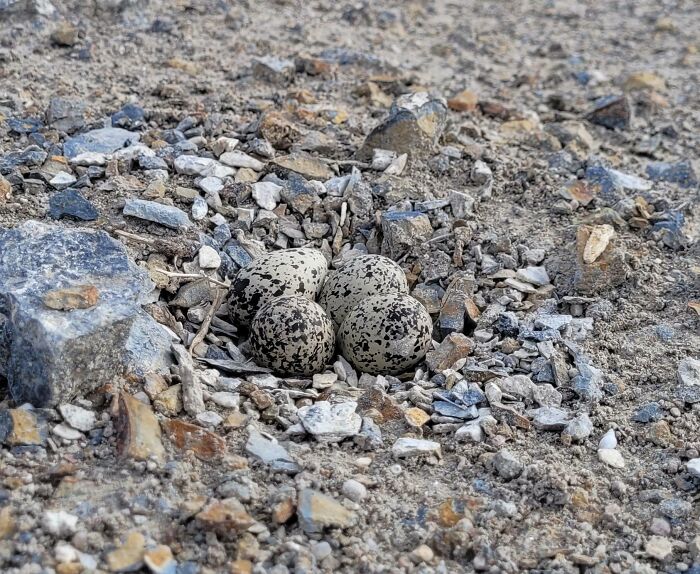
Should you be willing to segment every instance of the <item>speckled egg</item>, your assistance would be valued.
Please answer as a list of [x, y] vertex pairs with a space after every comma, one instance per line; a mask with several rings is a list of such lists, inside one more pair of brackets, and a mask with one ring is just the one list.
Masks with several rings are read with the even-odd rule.
[[404, 273], [400, 266], [389, 258], [378, 255], [362, 255], [353, 258], [340, 269], [329, 272], [320, 294], [318, 301], [333, 321], [336, 327], [340, 326], [347, 315], [358, 303], [370, 296], [393, 293], [408, 293], [408, 284]]
[[259, 365], [268, 367], [280, 375], [305, 376], [320, 372], [331, 359], [335, 348], [335, 336], [332, 323], [322, 308], [316, 303], [302, 296], [283, 296], [274, 299], [261, 307], [251, 324], [250, 346], [254, 358]]
[[248, 326], [259, 309], [274, 298], [285, 295], [299, 295], [314, 301], [321, 287], [327, 271], [327, 261], [320, 251], [308, 248], [294, 248], [267, 253], [254, 259], [249, 265], [239, 271], [230, 287], [228, 304], [231, 318], [236, 325]]
[[423, 359], [431, 345], [432, 323], [430, 316], [422, 304], [409, 295], [396, 293], [369, 297], [354, 307], [342, 323], [338, 336], [341, 352], [358, 370], [373, 374], [397, 374], [403, 372]]

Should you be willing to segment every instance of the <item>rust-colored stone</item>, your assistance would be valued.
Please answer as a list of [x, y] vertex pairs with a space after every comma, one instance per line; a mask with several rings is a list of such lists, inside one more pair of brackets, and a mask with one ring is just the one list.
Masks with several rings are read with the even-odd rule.
[[471, 112], [476, 110], [478, 102], [478, 95], [474, 92], [470, 90], [464, 90], [448, 100], [447, 103], [449, 108], [455, 111], [464, 111]]
[[186, 451], [190, 450], [201, 460], [209, 461], [223, 456], [226, 450], [226, 444], [223, 438], [214, 433], [195, 425], [178, 420], [167, 420], [162, 423], [163, 430], [170, 441], [179, 451]]
[[161, 463], [165, 461], [166, 455], [161, 439], [161, 430], [157, 420], [150, 407], [131, 396], [123, 392], [119, 394], [118, 405], [118, 411], [115, 423], [117, 434], [117, 448], [120, 456], [133, 458], [137, 460], [147, 460], [151, 459]]
[[196, 515], [196, 519], [203, 528], [222, 532], [233, 530], [243, 531], [251, 526], [255, 523], [254, 519], [250, 516], [241, 502], [234, 498], [228, 498], [220, 500], [213, 500], [201, 511]]

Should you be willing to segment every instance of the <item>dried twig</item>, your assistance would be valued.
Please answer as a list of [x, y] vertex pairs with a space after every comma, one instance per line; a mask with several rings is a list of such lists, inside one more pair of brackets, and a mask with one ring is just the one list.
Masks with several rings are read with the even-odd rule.
[[212, 320], [216, 311], [222, 303], [225, 296], [226, 291], [217, 288], [213, 303], [208, 311], [208, 312], [197, 333], [190, 344], [189, 350], [190, 354], [192, 353], [194, 348], [203, 340], [207, 333]]
[[225, 288], [229, 288], [230, 284], [210, 277], [203, 274], [193, 274], [174, 272], [169, 271], [157, 268], [153, 271], [164, 274], [169, 277], [178, 278], [201, 279], [205, 279], [212, 283]]

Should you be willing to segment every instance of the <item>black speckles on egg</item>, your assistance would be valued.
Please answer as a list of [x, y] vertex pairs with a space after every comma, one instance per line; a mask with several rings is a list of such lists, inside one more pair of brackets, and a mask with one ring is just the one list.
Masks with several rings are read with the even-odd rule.
[[257, 363], [270, 368], [278, 374], [286, 376], [306, 376], [321, 372], [334, 355], [335, 339], [333, 326], [329, 318], [319, 305], [302, 296], [283, 296], [275, 299], [262, 306], [252, 321], [250, 343], [253, 355]]
[[259, 309], [274, 298], [285, 295], [299, 295], [311, 300], [315, 299], [320, 289], [327, 271], [327, 261], [320, 251], [306, 248], [295, 248], [267, 253], [255, 259], [246, 267], [239, 271], [232, 283], [228, 302], [231, 319], [237, 325], [248, 326]]
[[413, 366], [423, 359], [430, 347], [432, 336], [432, 321], [426, 309], [417, 300], [406, 294], [394, 293], [369, 297], [353, 308], [343, 322], [338, 333], [338, 340], [343, 356], [359, 370], [370, 374], [398, 374]]
[[332, 319], [336, 327], [340, 325], [351, 310], [359, 303], [368, 297], [380, 294], [401, 293], [408, 293], [408, 284], [404, 273], [400, 266], [389, 258], [378, 255], [362, 255], [349, 260], [340, 270], [330, 271], [321, 291], [318, 301]]

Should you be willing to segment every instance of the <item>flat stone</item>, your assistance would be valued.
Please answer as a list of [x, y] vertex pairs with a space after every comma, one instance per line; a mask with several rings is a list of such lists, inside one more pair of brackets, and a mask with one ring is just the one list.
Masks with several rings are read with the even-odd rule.
[[387, 118], [382, 121], [367, 137], [362, 147], [358, 152], [358, 158], [366, 160], [372, 159], [373, 149], [393, 150], [399, 154], [407, 153], [409, 157], [426, 157], [432, 153], [437, 142], [445, 127], [447, 116], [447, 105], [443, 99], [434, 99], [424, 92], [418, 92], [400, 96], [393, 102]]
[[186, 230], [191, 227], [192, 223], [186, 213], [179, 208], [151, 201], [136, 199], [128, 199], [125, 203], [123, 211], [124, 215], [135, 217], [160, 224], [176, 230]]
[[45, 421], [39, 417], [31, 410], [19, 409], [0, 410], [0, 443], [9, 447], [26, 446], [44, 446], [47, 436], [47, 426]]
[[323, 181], [330, 179], [335, 175], [328, 165], [317, 158], [304, 152], [296, 152], [285, 156], [279, 156], [273, 159], [271, 163], [277, 171], [297, 173], [307, 179]]
[[569, 412], [563, 409], [551, 406], [547, 406], [532, 410], [527, 413], [533, 417], [533, 424], [537, 429], [549, 431], [561, 431], [565, 429], [571, 420]]
[[419, 456], [434, 455], [440, 458], [442, 456], [440, 443], [428, 440], [405, 437], [398, 438], [392, 447], [392, 456], [399, 458], [415, 457]]
[[83, 197], [77, 190], [69, 188], [52, 195], [49, 200], [49, 215], [54, 219], [61, 219], [65, 217], [72, 217], [81, 220], [88, 221], [92, 221], [97, 219], [99, 215], [98, 211], [93, 204]]
[[95, 412], [75, 405], [67, 404], [58, 405], [58, 409], [65, 422], [75, 429], [85, 432], [92, 430], [95, 426], [97, 422]]
[[229, 151], [224, 153], [219, 157], [219, 161], [224, 164], [233, 167], [249, 168], [258, 171], [262, 171], [264, 168], [264, 163], [256, 159], [241, 151], [236, 150], [234, 151]]
[[609, 466], [617, 469], [621, 469], [625, 467], [625, 463], [621, 453], [617, 449], [602, 448], [598, 450], [598, 457], [600, 461]]
[[118, 411], [115, 422], [115, 428], [117, 432], [117, 449], [120, 456], [141, 460], [153, 460], [161, 464], [165, 461], [166, 455], [161, 439], [161, 428], [150, 407], [127, 394], [123, 392], [119, 394]]
[[650, 556], [655, 559], [663, 562], [673, 554], [673, 547], [670, 540], [668, 538], [660, 536], [651, 536], [649, 540], [645, 544], [645, 552]]
[[302, 530], [307, 534], [319, 534], [326, 528], [345, 528], [353, 525], [355, 521], [355, 514], [330, 497], [314, 490], [306, 488], [298, 494], [297, 515]]
[[660, 420], [663, 416], [663, 411], [658, 403], [655, 402], [649, 403], [643, 406], [633, 415], [632, 420], [636, 422], [644, 423], [648, 423]]
[[425, 424], [430, 420], [430, 415], [423, 410], [419, 408], [415, 407], [411, 407], [405, 411], [404, 415], [407, 423], [411, 426], [417, 428], [421, 427]]
[[80, 134], [65, 141], [63, 145], [63, 155], [69, 159], [84, 153], [100, 153], [109, 154], [135, 143], [139, 141], [140, 137], [138, 133], [132, 132], [119, 128], [101, 128]]
[[66, 424], [61, 423], [56, 425], [52, 428], [52, 433], [62, 439], [69, 441], [76, 441], [84, 438], [83, 433], [76, 429]]
[[[320, 204], [321, 200], [318, 193], [325, 188], [320, 184], [316, 185], [314, 181], [308, 181], [302, 176], [295, 173], [289, 173], [285, 185], [280, 193], [281, 199], [295, 211], [300, 214], [304, 215], [315, 206]], [[348, 205], [353, 213], [355, 205], [349, 195], [348, 200]]]
[[45, 114], [47, 124], [54, 129], [70, 134], [81, 129], [85, 126], [84, 114], [86, 107], [86, 103], [82, 100], [71, 98], [55, 97], [50, 100]]
[[201, 268], [206, 269], [218, 269], [221, 264], [221, 258], [218, 252], [213, 248], [207, 245], [203, 245], [198, 252], [198, 261]]
[[59, 171], [48, 183], [54, 188], [58, 190], [62, 190], [67, 188], [74, 184], [78, 179], [73, 175], [64, 171]]
[[[125, 370], [136, 372], [154, 371], [167, 367], [170, 355], [170, 335], [140, 308], [153, 287], [147, 273], [130, 260], [124, 247], [104, 232], [60, 227], [30, 221], [10, 230], [0, 230], [0, 319], [5, 314], [4, 338], [0, 337], [0, 357], [7, 355], [8, 361], [0, 361], [0, 373], [7, 378], [12, 396], [19, 403], [29, 402], [37, 406], [49, 406], [69, 402], [75, 397], [108, 383]], [[96, 305], [67, 312], [47, 308], [42, 300], [46, 292], [91, 284], [101, 295]]]
[[290, 474], [296, 474], [301, 471], [301, 467], [291, 456], [284, 447], [277, 442], [263, 437], [257, 430], [250, 428], [249, 435], [245, 447], [247, 453], [255, 457], [273, 470]]
[[222, 179], [235, 175], [235, 169], [224, 165], [214, 159], [189, 155], [181, 155], [176, 157], [173, 163], [176, 172], [185, 175], [197, 175], [205, 177], [216, 177]]
[[362, 419], [356, 412], [357, 402], [345, 402], [337, 404], [332, 404], [327, 401], [319, 401], [313, 405], [301, 407], [297, 412], [300, 420], [307, 432], [313, 435], [318, 441], [327, 443], [338, 442], [348, 437], [356, 435], [360, 430]]
[[164, 420], [162, 424], [163, 431], [168, 439], [175, 448], [181, 452], [192, 451], [197, 458], [206, 461], [212, 461], [222, 457], [226, 451], [226, 444], [223, 438], [216, 434], [203, 428], [190, 423], [178, 420]]
[[685, 160], [674, 163], [655, 162], [648, 165], [646, 170], [648, 177], [654, 181], [661, 181], [678, 184], [681, 188], [690, 188], [698, 186], [698, 180], [690, 161]]
[[220, 500], [214, 500], [207, 504], [201, 511], [196, 514], [195, 519], [204, 530], [209, 530], [224, 533], [230, 531], [235, 531], [242, 532], [252, 526], [255, 522], [241, 502], [235, 498], [227, 498]]
[[530, 266], [519, 270], [516, 273], [516, 278], [536, 286], [542, 286], [550, 284], [550, 279], [544, 266]]
[[462, 333], [455, 332], [447, 335], [437, 349], [428, 352], [426, 358], [426, 362], [429, 368], [435, 372], [439, 372], [449, 368], [457, 361], [466, 357], [472, 353], [475, 348], [474, 342]]
[[220, 391], [212, 394], [211, 397], [212, 402], [224, 408], [238, 408], [240, 401], [240, 395], [236, 393], [225, 391]]
[[128, 533], [122, 544], [116, 549], [106, 554], [105, 559], [110, 572], [120, 573], [121, 572], [130, 572], [139, 570], [143, 563], [146, 542], [144, 537], [140, 532], [133, 531]]
[[561, 330], [571, 323], [573, 319], [572, 315], [560, 314], [554, 314], [550, 315], [541, 315], [536, 318], [534, 324], [537, 329], [548, 329]]

